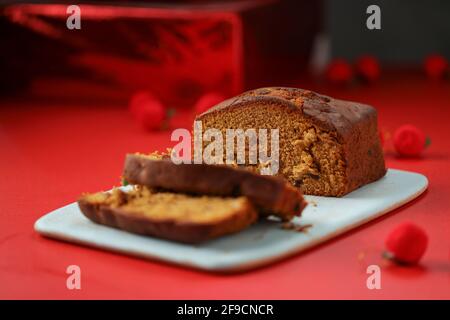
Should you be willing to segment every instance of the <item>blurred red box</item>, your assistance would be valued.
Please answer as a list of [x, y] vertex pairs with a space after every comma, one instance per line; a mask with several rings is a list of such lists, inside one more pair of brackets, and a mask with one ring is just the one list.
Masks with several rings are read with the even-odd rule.
[[[158, 97], [167, 105], [173, 107], [191, 107], [202, 93], [215, 90], [226, 96], [236, 95], [247, 87], [270, 82], [266, 80], [277, 71], [284, 69], [296, 70], [306, 65], [307, 54], [297, 56], [297, 61], [286, 68], [286, 59], [277, 57], [286, 49], [280, 41], [286, 33], [293, 40], [292, 34], [299, 33], [293, 27], [280, 31], [273, 23], [277, 20], [276, 9], [280, 2], [255, 0], [193, 5], [178, 4], [166, 5], [145, 4], [138, 6], [125, 5], [81, 4], [81, 30], [69, 30], [66, 26], [68, 4], [14, 4], [2, 8], [2, 15], [9, 24], [9, 40], [13, 45], [8, 45], [1, 58], [10, 82], [9, 87], [23, 89], [22, 84], [28, 84], [32, 94], [49, 99], [126, 101], [132, 93], [138, 90], [148, 90]], [[306, 42], [299, 45], [309, 47], [317, 30], [303, 30], [301, 21], [298, 26]], [[278, 62], [266, 63], [267, 56], [276, 56]], [[313, 20], [317, 10], [311, 10], [310, 17], [299, 21]], [[303, 52], [310, 52], [308, 47]]]

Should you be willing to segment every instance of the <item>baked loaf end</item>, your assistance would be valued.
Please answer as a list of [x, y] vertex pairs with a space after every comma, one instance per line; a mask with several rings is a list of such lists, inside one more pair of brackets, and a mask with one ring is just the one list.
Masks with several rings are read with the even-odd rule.
[[127, 154], [125, 162], [123, 176], [129, 183], [146, 186], [152, 188], [159, 188], [176, 192], [229, 197], [246, 196], [262, 215], [275, 215], [284, 220], [288, 220], [300, 215], [306, 204], [300, 191], [292, 186], [283, 179], [271, 176], [264, 176], [244, 169], [223, 165], [191, 164], [174, 164], [167, 155], [152, 154], [148, 155], [136, 154]]
[[278, 173], [306, 194], [328, 196], [342, 196], [363, 185], [381, 178], [386, 171], [377, 125], [377, 112], [373, 107], [358, 103], [335, 99], [306, 90], [293, 88], [272, 87], [253, 90], [227, 100], [198, 116], [196, 120], [202, 121], [203, 131], [212, 128], [220, 129], [225, 137], [226, 129], [243, 129], [254, 128], [279, 129], [280, 153], [280, 168]]
[[157, 192], [144, 187], [136, 187], [131, 192], [124, 192], [119, 189], [114, 189], [111, 193], [103, 192], [85, 195], [80, 198], [78, 202], [80, 209], [86, 217], [97, 223], [139, 234], [148, 235], [186, 243], [197, 243], [240, 231], [249, 226], [257, 220], [258, 216], [253, 206], [245, 197], [233, 198], [207, 197], [196, 197], [187, 195], [164, 192]]

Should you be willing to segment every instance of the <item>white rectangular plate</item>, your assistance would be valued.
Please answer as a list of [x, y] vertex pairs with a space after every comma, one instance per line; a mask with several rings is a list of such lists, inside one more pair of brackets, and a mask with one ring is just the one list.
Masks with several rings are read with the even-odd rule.
[[187, 245], [149, 237], [141, 236], [93, 223], [81, 213], [76, 202], [56, 210], [40, 218], [35, 224], [35, 230], [45, 236], [146, 258], [160, 260], [181, 265], [212, 271], [230, 272], [247, 270], [273, 262], [302, 251], [323, 242], [382, 215], [412, 200], [426, 190], [428, 183], [427, 178], [420, 174], [390, 169], [382, 179], [361, 188], [341, 198], [305, 196], [310, 203], [304, 211], [301, 218], [296, 218], [293, 222], [301, 225], [312, 224], [306, 233], [282, 229], [280, 223], [269, 221], [262, 221], [242, 232], [198, 245]]

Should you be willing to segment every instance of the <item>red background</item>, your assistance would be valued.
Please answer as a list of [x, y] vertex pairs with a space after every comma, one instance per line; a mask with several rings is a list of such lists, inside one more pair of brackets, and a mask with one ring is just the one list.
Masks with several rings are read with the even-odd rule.
[[[105, 298], [140, 299], [217, 299], [232, 298], [239, 299], [378, 298], [397, 299], [450, 298], [450, 193], [449, 154], [450, 82], [432, 82], [419, 73], [386, 73], [382, 80], [371, 86], [356, 86], [344, 89], [304, 82], [294, 84], [334, 96], [368, 103], [378, 107], [381, 129], [391, 133], [401, 124], [412, 123], [423, 129], [432, 139], [432, 145], [421, 159], [400, 159], [393, 155], [390, 138], [386, 143], [386, 158], [388, 167], [418, 172], [427, 176], [430, 184], [425, 194], [409, 204], [357, 229], [306, 252], [261, 269], [236, 275], [220, 275], [201, 272], [161, 263], [143, 260], [43, 238], [33, 231], [33, 224], [39, 217], [50, 211], [74, 201], [82, 192], [104, 190], [118, 184], [124, 157], [126, 152], [162, 150], [170, 145], [170, 131], [155, 133], [144, 132], [135, 124], [124, 106], [64, 104], [18, 101], [2, 101], [0, 111], [0, 177], [0, 298], [27, 298], [86, 299]], [[395, 225], [406, 220], [413, 221], [427, 230], [430, 238], [429, 246], [420, 266], [409, 268], [386, 264], [380, 257], [386, 235]], [[366, 265], [376, 263], [382, 267], [382, 290], [368, 290], [366, 286]], [[82, 273], [82, 290], [66, 290], [66, 267], [72, 264], [80, 265]], [[189, 126], [191, 119], [188, 115], [178, 115], [173, 126]]]

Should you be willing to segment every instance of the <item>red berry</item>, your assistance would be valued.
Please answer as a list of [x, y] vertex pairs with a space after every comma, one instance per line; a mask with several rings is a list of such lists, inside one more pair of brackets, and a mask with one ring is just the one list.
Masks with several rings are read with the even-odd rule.
[[350, 65], [346, 60], [342, 59], [336, 59], [332, 61], [331, 61], [327, 68], [326, 73], [327, 80], [333, 83], [338, 84], [343, 84], [348, 83], [351, 79], [353, 75], [353, 73], [352, 69]]
[[148, 92], [136, 92], [132, 97], [129, 103], [129, 107], [130, 111], [134, 117], [141, 125], [141, 126], [147, 130], [155, 130], [161, 128], [165, 117], [165, 111], [164, 107], [160, 101]]
[[225, 98], [222, 94], [215, 92], [210, 92], [201, 96], [196, 103], [194, 107], [196, 114], [200, 114], [206, 111], [217, 104], [225, 100]]
[[142, 105], [144, 105], [147, 101], [155, 99], [153, 95], [146, 91], [138, 91], [133, 94], [130, 99], [128, 105], [128, 107], [131, 113], [135, 116], [138, 112]]
[[356, 63], [356, 71], [358, 75], [359, 76], [363, 79], [369, 82], [372, 82], [378, 79], [380, 75], [380, 66], [378, 61], [375, 57], [368, 55], [366, 55], [359, 58]]
[[425, 231], [420, 227], [410, 222], [406, 222], [399, 225], [391, 231], [386, 240], [386, 246], [389, 253], [393, 256], [394, 260], [404, 263], [411, 264], [416, 264], [421, 258], [427, 249], [428, 241], [428, 237]]
[[434, 54], [427, 56], [424, 62], [424, 68], [426, 73], [429, 78], [437, 80], [443, 78], [448, 71], [449, 64], [447, 60], [441, 55], [435, 54]]
[[421, 130], [416, 127], [412, 125], [403, 125], [396, 130], [394, 134], [393, 140], [394, 146], [399, 155], [403, 156], [416, 157], [420, 155], [426, 146], [426, 138], [424, 134]]

